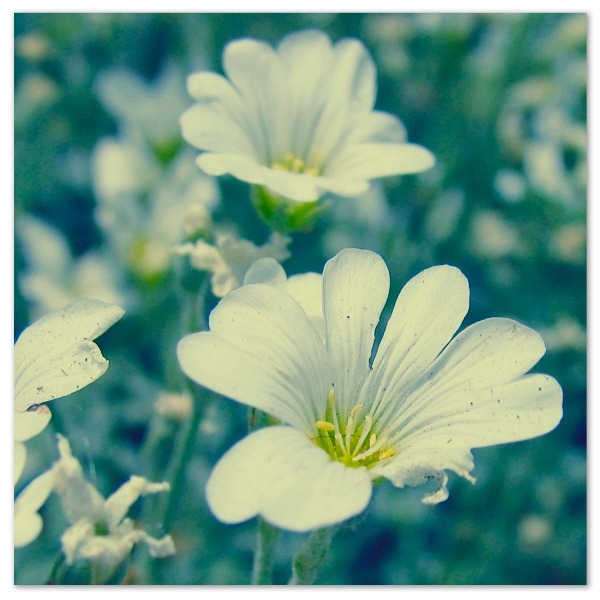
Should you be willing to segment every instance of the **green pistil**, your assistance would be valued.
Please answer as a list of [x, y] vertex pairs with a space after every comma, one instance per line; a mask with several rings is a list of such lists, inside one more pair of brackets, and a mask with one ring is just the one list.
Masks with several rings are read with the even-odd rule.
[[94, 535], [99, 536], [105, 536], [109, 535], [110, 531], [108, 526], [106, 522], [102, 521], [99, 521], [94, 524]]

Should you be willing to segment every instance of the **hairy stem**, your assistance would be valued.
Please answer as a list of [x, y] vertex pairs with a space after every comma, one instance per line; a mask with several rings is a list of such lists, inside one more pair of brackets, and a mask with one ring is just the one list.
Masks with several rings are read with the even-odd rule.
[[339, 526], [334, 526], [313, 531], [293, 559], [292, 570], [292, 577], [287, 585], [309, 585], [314, 583], [323, 564], [335, 533], [339, 530]]

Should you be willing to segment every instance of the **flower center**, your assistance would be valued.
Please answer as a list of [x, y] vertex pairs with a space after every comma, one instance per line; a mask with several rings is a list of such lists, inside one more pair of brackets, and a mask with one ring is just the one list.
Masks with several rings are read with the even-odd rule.
[[303, 174], [311, 176], [316, 176], [320, 175], [322, 168], [321, 160], [319, 162], [319, 153], [315, 152], [315, 160], [308, 164], [302, 159], [296, 156], [290, 150], [284, 155], [283, 160], [271, 163], [271, 168], [278, 170], [286, 171], [299, 174]]
[[338, 413], [333, 389], [329, 392], [328, 401], [328, 406], [324, 420], [319, 420], [315, 423], [318, 433], [317, 437], [310, 436], [313, 441], [327, 452], [333, 460], [337, 460], [347, 466], [357, 468], [363, 466], [370, 468], [378, 463], [395, 455], [395, 448], [390, 444], [388, 436], [378, 436], [375, 430], [377, 426], [370, 415], [360, 416], [364, 406], [359, 403], [353, 407], [345, 422]]

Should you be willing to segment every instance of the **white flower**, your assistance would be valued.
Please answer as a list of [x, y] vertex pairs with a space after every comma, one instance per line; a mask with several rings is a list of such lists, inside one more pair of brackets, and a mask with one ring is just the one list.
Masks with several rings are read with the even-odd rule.
[[166, 169], [162, 170], [147, 148], [137, 140], [130, 138], [119, 139], [107, 138], [98, 143], [94, 151], [93, 160], [94, 187], [98, 202], [95, 216], [97, 221], [121, 260], [142, 278], [152, 279], [165, 273], [170, 266], [172, 246], [188, 236], [211, 227], [210, 213], [220, 202], [219, 192], [215, 180], [198, 171], [191, 151], [183, 151], [174, 158]]
[[65, 515], [71, 525], [60, 538], [68, 566], [81, 559], [93, 561], [96, 584], [108, 580], [116, 568], [129, 554], [136, 543], [143, 542], [148, 546], [149, 553], [156, 557], [165, 557], [175, 553], [175, 547], [171, 536], [165, 536], [160, 539], [153, 538], [141, 529], [134, 528], [134, 523], [125, 517], [131, 505], [142, 495], [169, 491], [169, 483], [150, 483], [144, 477], [133, 476], [108, 498], [104, 499], [94, 486], [85, 479], [79, 461], [72, 456], [68, 441], [58, 434], [60, 459], [53, 467], [55, 480], [54, 491], [60, 495]]
[[15, 222], [15, 226], [27, 264], [27, 271], [19, 274], [19, 283], [22, 294], [31, 304], [31, 314], [35, 319], [56, 310], [80, 298], [89, 298], [124, 306], [131, 306], [133, 302], [133, 295], [125, 286], [119, 269], [115, 269], [114, 261], [105, 254], [97, 251], [89, 251], [77, 258], [72, 257], [68, 244], [60, 231], [41, 220], [28, 215], [20, 215]]
[[25, 329], [18, 338], [14, 348], [14, 429], [15, 451], [15, 483], [19, 478], [25, 463], [25, 449], [22, 443], [40, 433], [47, 426], [52, 414], [44, 403], [70, 394], [92, 383], [108, 369], [108, 362], [103, 356], [98, 346], [92, 342], [125, 314], [122, 308], [95, 300], [86, 300], [77, 301], [40, 319]]
[[230, 174], [243, 181], [265, 187], [289, 200], [305, 202], [317, 200], [327, 192], [349, 197], [360, 195], [369, 188], [368, 180], [386, 176], [420, 172], [432, 167], [435, 159], [426, 148], [406, 143], [406, 132], [400, 121], [393, 115], [373, 110], [376, 93], [376, 71], [373, 61], [360, 40], [344, 39], [333, 45], [324, 33], [314, 30], [306, 30], [287, 35], [275, 49], [263, 42], [252, 39], [235, 40], [225, 47], [223, 65], [227, 78], [211, 72], [195, 73], [188, 80], [188, 91], [196, 102], [181, 118], [183, 137], [192, 145], [204, 151], [196, 160], [200, 168], [210, 175]]
[[274, 416], [281, 424], [256, 431], [235, 445], [217, 464], [207, 484], [207, 500], [216, 517], [227, 523], [240, 522], [259, 514], [274, 525], [289, 530], [304, 531], [337, 523], [361, 512], [371, 499], [372, 480], [385, 476], [397, 487], [422, 484], [429, 478], [435, 478], [439, 488], [423, 501], [432, 504], [446, 499], [447, 468], [472, 481], [473, 458], [469, 449], [531, 438], [553, 430], [562, 416], [562, 389], [551, 376], [527, 373], [546, 351], [538, 333], [510, 319], [494, 318], [475, 323], [452, 339], [468, 310], [469, 292], [467, 279], [456, 267], [436, 266], [421, 272], [406, 284], [399, 296], [371, 365], [375, 328], [389, 291], [389, 272], [380, 256], [370, 251], [346, 249], [325, 264], [323, 282], [324, 342], [302, 308], [291, 296], [269, 285], [247, 285], [226, 296], [210, 314], [210, 331], [185, 336], [178, 345], [178, 359], [186, 375], [210, 389]]
[[183, 256], [189, 255], [191, 266], [199, 270], [205, 270], [212, 273], [211, 284], [213, 294], [217, 297], [223, 297], [242, 284], [247, 271], [256, 260], [266, 257], [272, 257], [280, 261], [288, 258], [290, 254], [287, 248], [291, 238], [275, 232], [270, 235], [268, 242], [259, 247], [250, 241], [243, 239], [237, 239], [231, 234], [218, 235], [215, 246], [209, 244], [202, 239], [198, 239], [194, 244], [187, 243], [174, 249], [175, 254]]
[[175, 64], [169, 64], [160, 74], [155, 81], [148, 83], [143, 80], [133, 71], [123, 68], [112, 68], [101, 73], [96, 82], [98, 94], [104, 106], [121, 121], [125, 128], [141, 133], [148, 141], [159, 146], [168, 145], [179, 139], [179, 117], [189, 104], [185, 92], [185, 83], [183, 74]]

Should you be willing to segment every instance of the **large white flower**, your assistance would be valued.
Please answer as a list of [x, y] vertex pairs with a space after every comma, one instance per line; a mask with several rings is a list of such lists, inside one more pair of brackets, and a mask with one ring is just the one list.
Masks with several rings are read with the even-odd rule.
[[472, 481], [473, 457], [469, 449], [531, 438], [552, 430], [562, 417], [562, 390], [554, 378], [542, 374], [526, 374], [546, 351], [538, 333], [510, 319], [492, 318], [473, 324], [452, 339], [467, 312], [469, 299], [468, 281], [456, 267], [434, 266], [413, 277], [401, 291], [372, 364], [370, 360], [378, 320], [389, 291], [389, 274], [382, 257], [370, 251], [346, 249], [325, 264], [323, 282], [324, 341], [301, 306], [290, 295], [268, 284], [247, 285], [226, 296], [210, 315], [210, 331], [185, 336], [178, 345], [179, 364], [188, 376], [210, 389], [274, 416], [281, 424], [256, 431], [235, 445], [217, 464], [207, 484], [207, 500], [214, 514], [225, 523], [237, 523], [259, 514], [276, 526], [300, 532], [342, 521], [362, 511], [370, 501], [373, 479], [386, 476], [397, 487], [420, 484], [433, 477], [439, 488], [423, 500], [432, 504], [446, 499], [447, 468]]
[[14, 348], [14, 401], [15, 483], [22, 472], [25, 463], [26, 451], [22, 443], [40, 433], [47, 426], [52, 414], [44, 403], [70, 394], [92, 383], [108, 369], [108, 363], [93, 340], [104, 332], [124, 315], [124, 311], [121, 307], [95, 300], [84, 299], [75, 302], [38, 320], [24, 330], [19, 337]]
[[368, 180], [386, 176], [420, 172], [434, 165], [432, 153], [420, 146], [406, 143], [406, 130], [394, 115], [373, 110], [376, 93], [376, 68], [362, 42], [346, 38], [333, 45], [324, 33], [314, 30], [305, 30], [286, 36], [275, 49], [265, 43], [251, 38], [230, 42], [224, 50], [223, 65], [227, 78], [211, 72], [195, 73], [188, 80], [188, 91], [196, 102], [181, 118], [183, 137], [191, 144], [205, 152], [196, 159], [200, 168], [210, 175], [230, 174], [241, 180], [264, 187], [289, 200], [304, 202], [317, 200], [327, 192], [349, 197], [360, 195], [369, 188]]

